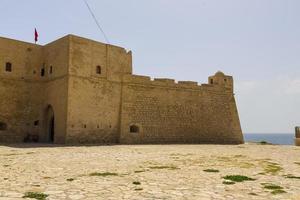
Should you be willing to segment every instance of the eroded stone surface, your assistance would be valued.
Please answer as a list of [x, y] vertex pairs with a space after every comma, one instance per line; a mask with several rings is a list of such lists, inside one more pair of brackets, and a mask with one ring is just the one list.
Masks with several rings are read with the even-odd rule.
[[[300, 179], [284, 177], [289, 174], [300, 177], [300, 148], [291, 146], [259, 145], [233, 145], [177, 145], [101, 146], [68, 147], [15, 146], [0, 146], [0, 199], [21, 199], [26, 192], [41, 192], [49, 195], [47, 199], [86, 199], [90, 200], [101, 199], [138, 199], [224, 199], [300, 199]], [[247, 181], [230, 185], [222, 184], [225, 175], [244, 175], [257, 180]], [[270, 183], [282, 186], [287, 193], [273, 195], [270, 190], [264, 189], [262, 183]], [[204, 172], [203, 169], [216, 169], [220, 172]], [[89, 176], [97, 171], [98, 176]], [[133, 182], [140, 182], [140, 184], [133, 184]]]

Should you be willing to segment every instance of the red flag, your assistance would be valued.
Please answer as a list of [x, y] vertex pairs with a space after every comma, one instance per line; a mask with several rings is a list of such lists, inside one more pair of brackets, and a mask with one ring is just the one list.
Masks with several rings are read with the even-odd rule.
[[35, 34], [34, 32], [35, 40], [35, 44], [38, 40], [38, 36], [39, 36], [37, 31], [35, 27]]

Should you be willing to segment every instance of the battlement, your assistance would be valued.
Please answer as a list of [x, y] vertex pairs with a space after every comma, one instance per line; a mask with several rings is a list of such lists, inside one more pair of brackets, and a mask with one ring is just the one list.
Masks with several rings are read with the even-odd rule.
[[123, 76], [123, 82], [127, 84], [139, 84], [147, 86], [154, 86], [167, 87], [175, 89], [187, 89], [200, 90], [202, 89], [207, 90], [211, 90], [214, 88], [215, 90], [219, 90], [223, 88], [225, 89], [229, 89], [231, 92], [232, 81], [232, 77], [230, 76], [226, 76], [224, 75], [223, 79], [225, 78], [224, 77], [228, 79], [228, 82], [229, 86], [225, 84], [220, 84], [216, 81], [214, 82], [210, 81], [211, 79], [216, 80], [214, 76], [209, 77], [209, 82], [207, 83], [199, 84], [198, 82], [192, 81], [180, 81], [176, 82], [174, 79], [164, 78], [153, 78], [152, 80], [150, 76], [145, 76], [128, 74]]

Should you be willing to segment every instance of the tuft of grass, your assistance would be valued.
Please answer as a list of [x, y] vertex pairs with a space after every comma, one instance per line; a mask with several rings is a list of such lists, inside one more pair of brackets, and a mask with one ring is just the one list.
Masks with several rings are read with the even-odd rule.
[[66, 179], [66, 180], [71, 182], [75, 180], [74, 178], [70, 178]]
[[134, 171], [134, 173], [141, 173], [146, 171], [144, 170], [138, 170]]
[[140, 185], [142, 184], [138, 181], [134, 181], [133, 184], [136, 185]]
[[136, 188], [133, 190], [138, 191], [140, 191], [144, 189], [142, 188]]
[[283, 169], [283, 168], [278, 165], [270, 164], [271, 165], [267, 165], [265, 169], [266, 174], [267, 173], [276, 174]]
[[248, 193], [248, 194], [253, 196], [257, 196], [259, 195], [253, 192]]
[[235, 184], [235, 182], [229, 181], [223, 181], [222, 183], [226, 185], [231, 185]]
[[266, 189], [272, 190], [276, 190], [283, 189], [283, 187], [273, 184], [268, 183], [264, 184], [261, 184], [265, 186], [263, 187]]
[[206, 169], [202, 171], [206, 172], [210, 172], [215, 173], [219, 172], [219, 170], [215, 169]]
[[175, 166], [151, 166], [148, 168], [153, 169], [167, 169], [172, 170], [181, 169]]
[[277, 185], [270, 183], [261, 183], [264, 187], [266, 189], [271, 190], [271, 194], [275, 194], [273, 195], [285, 193], [287, 192], [283, 190], [284, 188], [278, 185]]
[[24, 196], [22, 197], [25, 198], [30, 198], [40, 200], [45, 200], [49, 195], [43, 193], [35, 192], [26, 192]]
[[109, 176], [118, 176], [118, 174], [117, 173], [105, 172], [102, 173], [96, 172], [92, 173], [90, 173], [89, 176], [100, 176], [104, 177]]
[[275, 175], [279, 173], [279, 172], [283, 170], [283, 169], [278, 163], [267, 161], [263, 161], [260, 163], [262, 163], [264, 170], [265, 173], [268, 174]]
[[256, 175], [266, 175], [266, 173], [265, 172], [261, 172]]
[[238, 166], [241, 168], [247, 168], [247, 169], [255, 167], [256, 166], [252, 163], [246, 162], [242, 162], [238, 163]]
[[224, 177], [222, 177], [226, 180], [227, 180], [235, 182], [251, 181], [254, 181], [255, 179], [245, 176], [241, 175], [228, 175]]
[[286, 193], [287, 192], [281, 189], [277, 189], [279, 190], [274, 190], [270, 193], [272, 194], [273, 194], [273, 195]]
[[11, 165], [3, 165], [3, 167], [9, 167]]
[[269, 143], [265, 141], [264, 141], [262, 141], [258, 142], [263, 145], [265, 145]]
[[38, 184], [33, 184], [32, 186], [36, 187], [40, 187], [40, 185]]
[[238, 158], [245, 158], [247, 156], [239, 154], [238, 155], [234, 155], [233, 157]]
[[294, 162], [294, 164], [300, 165], [300, 162]]
[[300, 176], [288, 175], [284, 176], [287, 178], [294, 179], [300, 179]]

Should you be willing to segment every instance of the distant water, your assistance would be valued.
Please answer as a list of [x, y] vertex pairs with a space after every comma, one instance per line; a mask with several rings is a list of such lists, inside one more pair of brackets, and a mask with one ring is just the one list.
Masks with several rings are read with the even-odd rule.
[[257, 133], [253, 134], [249, 133], [244, 133], [244, 138], [245, 142], [258, 142], [265, 141], [269, 143], [275, 144], [286, 145], [294, 145], [294, 134], [289, 133], [283, 134], [261, 134]]

